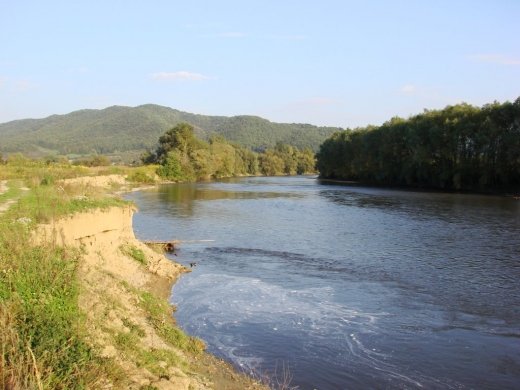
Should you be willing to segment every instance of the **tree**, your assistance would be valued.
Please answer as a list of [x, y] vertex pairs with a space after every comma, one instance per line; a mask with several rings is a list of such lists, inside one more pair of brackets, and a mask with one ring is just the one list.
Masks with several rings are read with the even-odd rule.
[[91, 166], [95, 167], [98, 166], [108, 166], [110, 165], [110, 161], [107, 156], [101, 155], [93, 155], [91, 159]]
[[304, 147], [298, 157], [297, 174], [305, 174], [317, 172], [315, 167], [316, 163], [316, 159], [314, 154], [310, 148]]
[[185, 179], [185, 176], [182, 170], [181, 165], [178, 158], [174, 153], [170, 153], [164, 160], [162, 165], [157, 169], [157, 174], [162, 178], [167, 180], [176, 181], [181, 181]]

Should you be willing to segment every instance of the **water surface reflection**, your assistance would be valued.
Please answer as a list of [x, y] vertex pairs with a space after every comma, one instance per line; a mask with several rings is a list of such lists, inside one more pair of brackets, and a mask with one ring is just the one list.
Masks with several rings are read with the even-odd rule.
[[139, 238], [215, 239], [210, 243], [195, 243], [182, 246], [174, 259], [185, 264], [195, 260], [199, 265], [175, 285], [172, 298], [179, 308], [176, 317], [184, 328], [208, 342], [210, 351], [241, 366], [260, 365], [262, 369], [273, 370], [278, 362], [283, 361], [290, 365], [295, 384], [302, 389], [394, 388], [405, 389], [491, 389], [496, 388], [515, 389], [520, 381], [520, 215], [520, 202], [509, 198], [462, 194], [447, 194], [344, 186], [318, 185], [312, 178], [243, 178], [196, 184], [162, 186], [157, 190], [130, 194], [141, 210], [133, 222]]

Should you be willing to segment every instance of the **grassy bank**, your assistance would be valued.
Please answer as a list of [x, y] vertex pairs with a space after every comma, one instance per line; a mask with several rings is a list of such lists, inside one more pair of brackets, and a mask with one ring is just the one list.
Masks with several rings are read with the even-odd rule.
[[[10, 200], [17, 200], [0, 217], [0, 337], [2, 348], [0, 359], [0, 388], [7, 389], [51, 389], [88, 388], [99, 382], [99, 377], [109, 377], [118, 370], [108, 362], [98, 357], [85, 341], [85, 330], [82, 325], [83, 316], [78, 305], [79, 283], [75, 273], [82, 254], [78, 250], [45, 246], [31, 247], [31, 232], [37, 223], [44, 223], [65, 214], [73, 213], [90, 208], [106, 207], [122, 204], [120, 199], [105, 196], [99, 190], [69, 186], [57, 186], [52, 184], [61, 179], [79, 176], [86, 173], [82, 168], [62, 167], [47, 169], [40, 164], [24, 164], [26, 165], [0, 167], [0, 178], [9, 180], [7, 184], [8, 190], [0, 195], [0, 203]], [[21, 191], [21, 186], [26, 186], [29, 190]]]
[[[123, 371], [113, 359], [103, 358], [88, 341], [85, 317], [78, 303], [80, 288], [77, 270], [83, 254], [79, 249], [54, 247], [50, 245], [30, 246], [32, 230], [40, 223], [47, 223], [62, 216], [92, 209], [102, 209], [127, 204], [120, 197], [107, 195], [107, 190], [91, 186], [65, 184], [59, 180], [77, 177], [90, 173], [83, 168], [66, 166], [49, 168], [37, 163], [0, 167], [0, 179], [8, 180], [7, 191], [0, 195], [0, 203], [10, 200], [16, 200], [0, 217], [0, 339], [1, 343], [0, 364], [0, 389], [65, 389], [98, 388], [106, 383], [124, 388], [125, 379]], [[178, 347], [197, 352], [202, 350], [201, 346], [189, 341], [194, 339], [182, 334], [176, 328], [163, 326], [165, 333], [177, 331], [171, 338], [175, 341], [184, 337], [189, 342], [177, 343]], [[141, 292], [146, 302], [151, 302], [147, 307], [151, 319], [157, 317], [158, 306], [168, 312], [165, 301], [162, 306], [145, 292]], [[128, 345], [133, 333], [127, 335], [114, 335], [121, 345]], [[164, 360], [164, 356], [146, 356], [147, 364], [153, 367], [153, 360]], [[28, 187], [26, 191], [20, 190], [22, 186]]]
[[[73, 214], [82, 216], [89, 211], [127, 207], [129, 203], [114, 194], [122, 189], [119, 183], [104, 188], [73, 179], [88, 175], [123, 173], [141, 183], [154, 182], [151, 169], [108, 168], [95, 170], [68, 166], [46, 166], [37, 162], [18, 166], [0, 166], [0, 180], [7, 180], [0, 202], [14, 201], [7, 210], [0, 213], [0, 389], [129, 389], [151, 390], [156, 388], [193, 390], [202, 389], [265, 389], [258, 382], [237, 373], [227, 364], [203, 352], [206, 347], [202, 341], [184, 334], [175, 324], [171, 307], [165, 297], [170, 290], [172, 279], [159, 276], [162, 255], [155, 254], [136, 240], [115, 244], [106, 252], [99, 250], [88, 252], [80, 247], [59, 247], [51, 244], [32, 246], [35, 227]], [[109, 265], [122, 255], [126, 265], [134, 264], [130, 275], [135, 275], [137, 270], [151, 278], [147, 285], [138, 285], [97, 264]]]

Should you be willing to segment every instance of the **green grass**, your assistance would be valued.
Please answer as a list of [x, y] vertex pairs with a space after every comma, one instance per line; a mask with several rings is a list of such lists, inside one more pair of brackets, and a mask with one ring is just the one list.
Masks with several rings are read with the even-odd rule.
[[146, 257], [144, 253], [141, 249], [139, 249], [134, 246], [121, 245], [119, 248], [121, 252], [130, 257], [134, 259], [140, 263], [144, 265], [148, 264], [147, 263]]
[[122, 318], [122, 321], [123, 325], [129, 329], [131, 333], [135, 333], [138, 337], [145, 337], [145, 333], [144, 329], [140, 326], [132, 322], [127, 318]]
[[22, 192], [23, 191], [19, 188], [23, 185], [22, 184], [21, 180], [10, 180], [6, 183], [6, 187], [9, 188], [5, 192], [0, 194], [0, 205], [5, 202], [11, 199], [17, 198], [17, 197], [21, 196]]
[[30, 184], [33, 183], [38, 186], [44, 177], [51, 178], [53, 180], [57, 180], [89, 175], [90, 171], [84, 167], [74, 166], [67, 164], [47, 164], [42, 161], [33, 161], [20, 156], [19, 156], [7, 165], [0, 165], [0, 180], [19, 179], [23, 179]]
[[139, 290], [132, 287], [123, 281], [121, 285], [131, 292], [139, 294], [139, 305], [145, 312], [147, 317], [147, 321], [152, 325], [164, 341], [175, 347], [187, 352], [198, 354], [204, 352], [206, 348], [205, 343], [200, 339], [188, 335], [175, 326], [174, 317], [170, 314], [174, 311], [174, 307], [166, 300], [146, 291]]
[[16, 388], [14, 384], [24, 388], [68, 389], [72, 388], [79, 389], [93, 386], [104, 371], [100, 359], [95, 356], [90, 346], [86, 343], [83, 324], [85, 319], [78, 306], [79, 287], [76, 272], [80, 252], [62, 248], [34, 247], [24, 245], [29, 239], [29, 232], [23, 224], [13, 224], [8, 230], [3, 223], [0, 229], [0, 333], [2, 348], [0, 359], [0, 388]]
[[[78, 176], [84, 170], [67, 167], [47, 167], [34, 163], [20, 164], [0, 167], [0, 179], [9, 181], [9, 190], [0, 197], [0, 201], [16, 199], [9, 209], [0, 215], [0, 389], [92, 389], [105, 388], [108, 382], [115, 388], [125, 388], [127, 379], [120, 365], [112, 358], [102, 358], [88, 338], [85, 315], [79, 308], [80, 284], [77, 271], [82, 254], [81, 249], [57, 248], [51, 245], [35, 247], [29, 245], [33, 229], [39, 223], [45, 223], [61, 216], [84, 211], [128, 204], [116, 196], [107, 196], [106, 191], [90, 186], [64, 184], [61, 179]], [[139, 340], [147, 335], [143, 326], [123, 317], [122, 323], [129, 331], [112, 334], [114, 344], [122, 355], [127, 355], [140, 366], [159, 376], [167, 376], [166, 366], [181, 367], [186, 364], [173, 349], [151, 349], [144, 346]], [[167, 301], [146, 292], [135, 290], [125, 282], [121, 282], [126, 289], [138, 295], [140, 300], [139, 306], [146, 312], [147, 320], [167, 344], [196, 354], [204, 351], [205, 345], [201, 340], [188, 336], [175, 327], [171, 307]], [[146, 265], [145, 253], [136, 247], [130, 246], [123, 248], [129, 256]], [[29, 191], [20, 191], [22, 185], [29, 187]]]
[[[37, 163], [17, 166], [0, 166], [0, 178], [18, 175], [19, 180], [10, 179], [8, 191], [0, 196], [0, 203], [9, 199], [18, 199], [11, 207], [0, 216], [0, 389], [87, 389], [98, 388], [101, 378], [109, 378], [112, 384], [123, 383], [125, 379], [120, 368], [111, 359], [103, 359], [95, 352], [87, 341], [84, 315], [79, 308], [79, 282], [77, 276], [77, 268], [81, 254], [79, 250], [46, 246], [35, 247], [28, 244], [31, 240], [31, 232], [36, 223], [47, 222], [62, 215], [94, 208], [104, 208], [126, 203], [119, 199], [107, 196], [96, 189], [55, 184], [57, 180], [79, 172], [67, 169], [47, 170]], [[31, 188], [22, 196], [22, 181]]]
[[172, 320], [172, 316], [167, 314], [172, 312], [172, 307], [167, 301], [148, 292], [142, 291], [140, 295], [141, 298], [140, 305], [148, 314], [148, 319], [162, 338], [177, 348], [197, 354], [198, 353], [202, 353], [206, 347], [204, 342], [197, 338], [189, 336], [176, 327], [171, 322]]
[[105, 209], [116, 206], [121, 206], [129, 203], [118, 197], [106, 196], [102, 189], [94, 187], [88, 186], [60, 184], [52, 185], [40, 185], [30, 189], [25, 196], [16, 203], [10, 207], [8, 214], [13, 214], [19, 216], [15, 219], [22, 218], [28, 218], [35, 223], [49, 223], [53, 218], [85, 211], [91, 209]]

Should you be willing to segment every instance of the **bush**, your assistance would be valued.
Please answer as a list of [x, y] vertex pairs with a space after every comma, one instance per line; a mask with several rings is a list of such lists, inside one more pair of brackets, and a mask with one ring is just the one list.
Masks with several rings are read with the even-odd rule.
[[153, 178], [154, 173], [151, 174], [147, 172], [143, 169], [140, 168], [136, 170], [129, 173], [127, 177], [127, 180], [131, 182], [143, 184], [154, 184], [156, 180], [155, 180], [154, 176]]
[[176, 181], [182, 181], [184, 178], [184, 174], [182, 170], [180, 162], [174, 154], [170, 154], [163, 162], [161, 166], [157, 170], [157, 174], [162, 178], [167, 180]]

